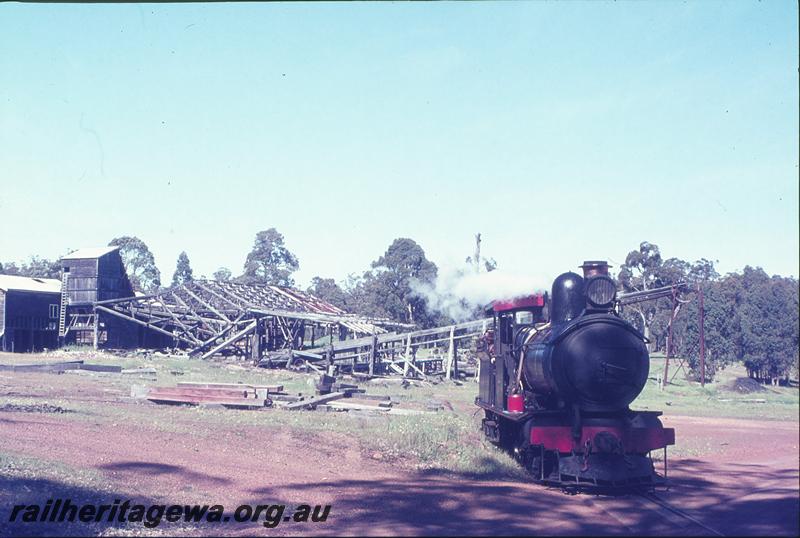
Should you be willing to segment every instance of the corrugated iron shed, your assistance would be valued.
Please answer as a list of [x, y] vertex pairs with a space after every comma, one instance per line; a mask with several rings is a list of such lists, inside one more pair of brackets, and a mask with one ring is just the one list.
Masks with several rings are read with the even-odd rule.
[[52, 279], [29, 277], [10, 275], [0, 275], [0, 290], [5, 291], [11, 290], [52, 293], [60, 293], [61, 289], [61, 282], [57, 279]]
[[92, 259], [101, 257], [120, 248], [117, 246], [107, 246], [105, 247], [91, 247], [79, 249], [63, 257], [62, 260], [77, 259]]

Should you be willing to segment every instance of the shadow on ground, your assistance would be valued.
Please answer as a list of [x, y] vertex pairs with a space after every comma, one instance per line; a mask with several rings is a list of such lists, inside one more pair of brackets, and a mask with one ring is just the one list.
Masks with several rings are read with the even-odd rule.
[[[317, 484], [299, 483], [260, 488], [252, 492], [257, 499], [268, 499], [288, 491], [298, 500], [310, 497], [322, 487], [339, 492], [328, 523], [308, 532], [365, 535], [409, 534], [422, 535], [613, 535], [630, 533], [644, 535], [710, 535], [709, 530], [633, 494], [602, 498], [591, 495], [566, 495], [560, 491], [530, 484], [475, 480], [475, 476], [431, 471], [411, 474], [407, 479], [380, 482], [365, 480], [340, 480]], [[657, 495], [706, 525], [727, 535], [797, 535], [800, 500], [798, 495], [797, 469], [773, 468], [761, 465], [743, 465], [721, 471], [719, 466], [702, 461], [690, 460], [680, 463], [683, 471], [672, 480], [670, 489]]]
[[133, 461], [124, 461], [111, 464], [98, 465], [96, 468], [104, 471], [115, 472], [124, 474], [165, 475], [172, 475], [178, 480], [182, 482], [197, 483], [203, 483], [207, 482], [224, 485], [232, 483], [230, 479], [222, 477], [218, 477], [203, 473], [199, 473], [178, 465], [151, 462]]
[[718, 464], [711, 461], [688, 459], [678, 461], [674, 467], [677, 471], [670, 478], [671, 489], [660, 496], [678, 507], [690, 507], [691, 513], [714, 528], [727, 535], [781, 535], [798, 536], [800, 532], [800, 472], [796, 462], [754, 463], [736, 463]]
[[[119, 528], [125, 525], [121, 523], [104, 521], [87, 523], [80, 522], [76, 516], [74, 523], [67, 520], [60, 522], [24, 522], [22, 513], [18, 513], [15, 522], [9, 522], [15, 505], [30, 505], [35, 504], [43, 507], [49, 499], [69, 499], [71, 504], [79, 507], [85, 504], [111, 504], [116, 499], [127, 500], [130, 496], [114, 491], [98, 491], [93, 489], [68, 485], [53, 479], [0, 476], [0, 535], [7, 536], [83, 536], [100, 534], [110, 527]], [[143, 504], [150, 504], [150, 499], [138, 498], [134, 501]]]
[[[485, 475], [446, 473], [434, 470], [409, 473], [406, 478], [386, 480], [328, 480], [323, 482], [271, 483], [269, 475], [264, 476], [264, 486], [249, 491], [249, 504], [286, 504], [286, 515], [301, 503], [318, 503], [322, 498], [333, 499], [330, 515], [325, 523], [281, 523], [277, 529], [266, 529], [258, 522], [219, 524], [162, 523], [157, 530], [165, 534], [265, 534], [414, 535], [709, 535], [711, 531], [656, 506], [639, 496], [597, 497], [589, 495], [566, 495], [559, 491], [528, 483], [500, 481]], [[797, 535], [800, 504], [798, 493], [798, 470], [789, 464], [719, 464], [696, 460], [682, 460], [674, 463], [670, 489], [657, 495], [664, 500], [725, 535]], [[62, 536], [108, 534], [127, 529], [141, 535], [142, 523], [123, 524], [104, 521], [89, 523], [7, 523], [14, 504], [43, 504], [49, 499], [70, 499], [73, 504], [106, 504], [130, 498], [118, 488], [100, 491], [61, 483], [50, 479], [0, 476], [0, 535], [31, 536]], [[181, 465], [126, 461], [97, 467], [106, 471], [165, 475], [180, 483], [207, 483], [235, 487], [227, 477], [193, 471]], [[172, 504], [159, 499], [134, 498], [134, 502], [142, 504]]]

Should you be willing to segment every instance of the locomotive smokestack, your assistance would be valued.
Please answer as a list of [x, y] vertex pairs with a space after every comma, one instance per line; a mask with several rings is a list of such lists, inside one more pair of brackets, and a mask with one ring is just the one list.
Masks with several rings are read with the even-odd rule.
[[552, 286], [550, 314], [550, 319], [552, 324], [565, 323], [581, 315], [586, 307], [586, 302], [584, 294], [584, 279], [579, 275], [573, 272], [567, 272], [556, 278]]
[[604, 260], [591, 260], [589, 261], [584, 261], [582, 265], [578, 267], [583, 268], [583, 277], [588, 278], [595, 275], [608, 275], [610, 265]]

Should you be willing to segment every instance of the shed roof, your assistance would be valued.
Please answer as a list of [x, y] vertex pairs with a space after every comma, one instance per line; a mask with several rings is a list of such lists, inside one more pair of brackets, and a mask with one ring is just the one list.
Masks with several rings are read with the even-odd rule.
[[37, 278], [12, 275], [0, 275], [0, 290], [5, 291], [11, 290], [24, 291], [54, 293], [60, 293], [61, 289], [61, 282], [57, 279]]
[[117, 246], [106, 246], [104, 247], [92, 247], [79, 249], [63, 257], [62, 260], [67, 259], [92, 259], [101, 257], [120, 248]]

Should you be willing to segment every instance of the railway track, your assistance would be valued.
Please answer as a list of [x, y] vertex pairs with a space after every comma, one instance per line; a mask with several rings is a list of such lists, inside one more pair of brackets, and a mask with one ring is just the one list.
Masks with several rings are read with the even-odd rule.
[[[726, 536], [722, 533], [699, 520], [690, 514], [666, 501], [654, 493], [646, 492], [633, 492], [620, 498], [602, 496], [596, 497], [584, 496], [584, 502], [594, 509], [603, 513], [614, 520], [623, 528], [633, 535], [687, 535]], [[657, 517], [642, 517], [649, 513]], [[620, 506], [619, 501], [625, 503]]]
[[725, 535], [717, 530], [705, 524], [689, 514], [657, 496], [655, 493], [638, 493], [639, 497], [640, 497], [661, 507], [661, 508], [686, 520], [714, 535], [724, 537]]

